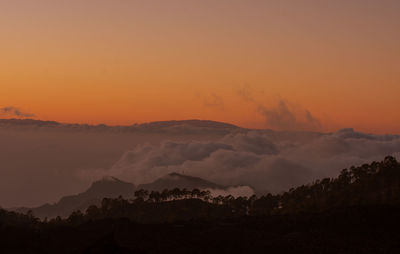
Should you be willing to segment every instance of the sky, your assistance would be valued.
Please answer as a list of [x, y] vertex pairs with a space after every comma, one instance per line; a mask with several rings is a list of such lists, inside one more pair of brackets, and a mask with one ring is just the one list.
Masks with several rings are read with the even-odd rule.
[[182, 0], [149, 0], [145, 1], [123, 0], [0, 0], [0, 109], [14, 107], [24, 114], [14, 115], [12, 110], [0, 110], [2, 117], [27, 117], [64, 122], [119, 125], [171, 119], [207, 119], [227, 122], [250, 128], [305, 129], [332, 131], [346, 127], [352, 127], [360, 131], [376, 133], [400, 133], [400, 28], [400, 0], [346, 0], [324, 1], [319, 0], [273, 1], [204, 0], [200, 1]]

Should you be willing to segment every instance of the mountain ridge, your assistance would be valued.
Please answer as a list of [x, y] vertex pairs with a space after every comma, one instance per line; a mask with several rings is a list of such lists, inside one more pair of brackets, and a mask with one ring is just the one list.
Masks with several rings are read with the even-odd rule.
[[187, 175], [180, 174], [175, 172], [173, 172], [159, 178], [152, 182], [147, 184], [142, 184], [138, 186], [138, 189], [144, 189], [154, 191], [161, 191], [165, 189], [171, 189], [175, 188], [184, 189], [224, 189], [227, 187], [205, 180], [201, 178]]
[[120, 196], [126, 199], [133, 198], [136, 190], [143, 189], [150, 191], [161, 191], [165, 189], [175, 189], [175, 188], [192, 190], [195, 189], [225, 189], [227, 187], [202, 179], [202, 178], [179, 174], [180, 173], [173, 172], [157, 179], [153, 182], [136, 186], [132, 183], [126, 182], [112, 176], [104, 176], [100, 179], [94, 182], [83, 192], [73, 195], [62, 196], [57, 203], [51, 204], [47, 203], [37, 207], [31, 208], [23, 207], [10, 209], [10, 210], [21, 213], [26, 213], [31, 210], [34, 215], [42, 219], [49, 218], [53, 218], [57, 216], [63, 217], [67, 217], [73, 212], [78, 210], [85, 211], [90, 205], [100, 205], [103, 198], [116, 198]]
[[96, 124], [74, 123], [63, 123], [55, 121], [48, 121], [33, 119], [23, 119], [12, 118], [8, 119], [0, 119], [0, 127], [15, 126], [24, 127], [33, 126], [45, 128], [58, 128], [63, 127], [71, 129], [89, 129], [100, 130], [111, 129], [132, 130], [136, 129], [139, 130], [148, 129], [167, 128], [171, 128], [179, 126], [194, 127], [202, 128], [221, 129], [241, 129], [241, 127], [228, 123], [218, 121], [208, 120], [193, 119], [179, 120], [157, 121], [140, 123], [136, 123], [129, 125], [116, 125]]

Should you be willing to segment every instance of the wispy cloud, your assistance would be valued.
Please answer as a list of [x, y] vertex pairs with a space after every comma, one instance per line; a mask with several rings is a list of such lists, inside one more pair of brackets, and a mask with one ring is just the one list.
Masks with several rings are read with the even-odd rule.
[[269, 127], [282, 130], [318, 130], [321, 128], [321, 124], [319, 120], [314, 117], [309, 111], [298, 108], [297, 109], [289, 106], [285, 101], [281, 99], [275, 107], [268, 108], [262, 105], [258, 105], [258, 112], [264, 117], [266, 122]]
[[250, 86], [247, 84], [237, 90], [237, 94], [246, 102], [254, 105], [257, 113], [261, 115], [265, 120], [267, 127], [280, 130], [304, 130], [313, 131], [321, 129], [321, 123], [309, 110], [301, 108], [300, 106], [295, 106], [283, 99], [279, 99], [275, 106], [268, 106], [264, 103], [257, 101], [256, 97], [254, 94], [254, 92]]
[[25, 112], [20, 109], [16, 107], [10, 106], [6, 106], [8, 107], [4, 107], [0, 108], [0, 116], [6, 116], [23, 117], [31, 117], [35, 116], [34, 114]]
[[214, 93], [213, 93], [208, 96], [205, 96], [204, 99], [203, 104], [204, 102], [204, 106], [221, 110], [224, 110], [224, 102], [223, 98]]
[[254, 93], [251, 87], [247, 84], [243, 85], [245, 86], [240, 87], [237, 91], [237, 93], [244, 101], [249, 102], [256, 103]]

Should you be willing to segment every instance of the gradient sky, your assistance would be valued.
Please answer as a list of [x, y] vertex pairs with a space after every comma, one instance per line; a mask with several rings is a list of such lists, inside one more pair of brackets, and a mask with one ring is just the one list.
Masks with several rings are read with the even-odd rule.
[[[320, 121], [324, 132], [352, 126], [360, 131], [400, 133], [400, 0], [337, 0], [327, 1], [207, 0], [198, 1], [184, 0], [133, 1], [129, 0], [0, 0], [0, 107], [13, 106], [34, 114], [40, 119], [67, 122], [120, 124], [175, 119], [207, 119], [230, 122], [246, 127], [262, 128], [269, 126], [257, 109], [261, 105], [272, 110], [279, 101], [284, 100], [294, 112], [308, 110]], [[251, 100], [239, 94], [244, 88], [251, 96]]]

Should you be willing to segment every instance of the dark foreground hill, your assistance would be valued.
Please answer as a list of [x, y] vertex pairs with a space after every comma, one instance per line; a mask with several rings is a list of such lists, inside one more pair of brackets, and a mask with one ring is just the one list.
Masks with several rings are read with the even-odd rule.
[[125, 182], [113, 177], [105, 177], [102, 179], [95, 182], [84, 192], [78, 194], [62, 197], [56, 204], [47, 204], [34, 208], [19, 208], [14, 211], [24, 213], [31, 211], [40, 219], [49, 218], [53, 218], [57, 216], [66, 217], [70, 215], [73, 211], [80, 210], [84, 211], [91, 205], [100, 205], [103, 198], [116, 198], [120, 196], [127, 198], [134, 197], [135, 186], [131, 183]]
[[168, 223], [146, 224], [139, 224], [125, 218], [94, 220], [76, 225], [65, 223], [51, 223], [37, 225], [33, 222], [25, 221], [19, 218], [20, 224], [8, 225], [3, 224], [0, 228], [0, 253], [7, 253], [123, 253], [263, 253], [400, 253], [400, 206], [360, 206], [343, 208], [317, 213], [303, 213], [292, 215], [279, 215], [256, 217], [243, 217], [213, 220], [196, 220]]
[[104, 199], [99, 206], [90, 206], [85, 213], [75, 212], [66, 219], [57, 218], [47, 222], [39, 222], [32, 214], [24, 215], [0, 210], [0, 253], [309, 253], [400, 253], [400, 164], [392, 157], [388, 157], [383, 161], [343, 170], [337, 178], [320, 180], [308, 185], [301, 186], [279, 195], [268, 195], [258, 198], [209, 197], [209, 193], [196, 190], [190, 192], [177, 189], [160, 193], [140, 191], [135, 193], [136, 198], [132, 200], [116, 199]]
[[17, 208], [13, 210], [20, 213], [26, 213], [31, 210], [35, 216], [43, 220], [45, 218], [50, 219], [59, 216], [65, 218], [69, 216], [73, 212], [78, 210], [85, 211], [90, 205], [101, 205], [102, 198], [116, 198], [120, 196], [126, 199], [134, 198], [135, 194], [135, 191], [142, 189], [149, 191], [147, 192], [156, 191], [161, 192], [166, 189], [172, 190], [176, 188], [189, 190], [200, 189], [224, 189], [225, 187], [203, 179], [196, 177], [189, 176], [176, 173], [171, 173], [154, 181], [154, 182], [137, 186], [131, 183], [122, 181], [114, 177], [109, 176], [95, 182], [85, 191], [79, 194], [62, 197], [59, 201], [53, 204], [45, 204], [41, 206], [33, 208]]

